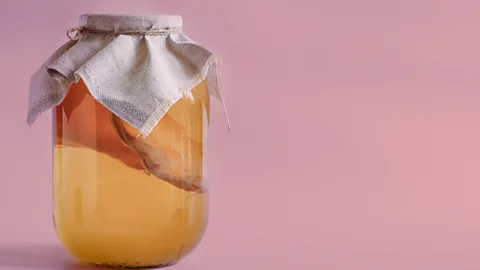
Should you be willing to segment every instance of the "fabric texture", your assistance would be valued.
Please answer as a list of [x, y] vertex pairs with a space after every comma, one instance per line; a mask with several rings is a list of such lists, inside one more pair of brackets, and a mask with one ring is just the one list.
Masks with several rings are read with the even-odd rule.
[[[205, 79], [211, 95], [222, 101], [219, 90], [217, 71], [217, 60], [214, 54], [196, 43], [182, 33], [182, 18], [178, 16], [148, 16], [85, 14], [80, 17], [80, 27], [94, 31], [87, 33], [78, 32], [78, 40], [70, 40], [55, 52], [32, 77], [29, 92], [27, 124], [32, 125], [42, 113], [60, 104], [64, 99], [71, 84], [82, 79], [95, 99], [120, 118], [139, 130], [146, 137], [174, 103], [183, 97], [189, 97], [193, 88]], [[147, 30], [166, 30], [158, 34], [120, 34]]]

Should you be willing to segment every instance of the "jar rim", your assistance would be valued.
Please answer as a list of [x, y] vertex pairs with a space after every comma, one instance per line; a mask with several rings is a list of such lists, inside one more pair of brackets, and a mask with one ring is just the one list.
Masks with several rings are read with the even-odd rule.
[[80, 16], [79, 22], [79, 26], [84, 27], [89, 29], [111, 31], [148, 30], [178, 28], [182, 28], [182, 17], [178, 15], [144, 15], [122, 14], [87, 13]]

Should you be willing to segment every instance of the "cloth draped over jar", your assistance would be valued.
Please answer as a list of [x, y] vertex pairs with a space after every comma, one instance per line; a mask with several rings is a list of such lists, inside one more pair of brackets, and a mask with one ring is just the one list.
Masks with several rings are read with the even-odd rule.
[[207, 84], [210, 95], [221, 100], [217, 72], [217, 58], [213, 53], [199, 45], [182, 33], [182, 18], [178, 16], [150, 16], [85, 14], [80, 17], [80, 26], [67, 32], [71, 40], [57, 50], [32, 77], [29, 92], [27, 123], [31, 126], [42, 113], [60, 104], [64, 99], [71, 84], [83, 80], [93, 97], [117, 116], [141, 132], [144, 137], [148, 135], [175, 102], [181, 98], [190, 95], [193, 88], [204, 80]]

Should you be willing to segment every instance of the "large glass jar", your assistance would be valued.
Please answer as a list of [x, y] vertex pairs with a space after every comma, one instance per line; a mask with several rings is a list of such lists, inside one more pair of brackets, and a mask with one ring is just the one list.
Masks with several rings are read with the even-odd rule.
[[129, 267], [146, 267], [172, 264], [190, 252], [199, 243], [206, 228], [207, 218], [208, 191], [206, 187], [206, 147], [210, 100], [207, 87], [204, 82], [194, 88], [190, 97], [185, 97], [176, 102], [146, 138], [95, 100], [84, 83], [81, 81], [72, 85], [62, 103], [53, 109], [53, 125], [54, 217], [57, 234], [66, 249], [82, 261], [99, 265]]

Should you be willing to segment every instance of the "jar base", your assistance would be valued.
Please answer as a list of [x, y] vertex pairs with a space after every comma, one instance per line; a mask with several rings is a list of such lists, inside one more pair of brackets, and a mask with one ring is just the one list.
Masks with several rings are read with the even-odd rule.
[[130, 269], [147, 269], [162, 268], [175, 265], [179, 261], [174, 261], [170, 262], [161, 264], [143, 265], [139, 264], [138, 265], [118, 264], [106, 264], [90, 263], [86, 263], [92, 266], [103, 268], [111, 268]]

